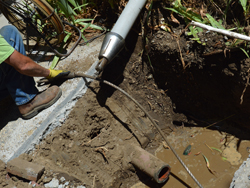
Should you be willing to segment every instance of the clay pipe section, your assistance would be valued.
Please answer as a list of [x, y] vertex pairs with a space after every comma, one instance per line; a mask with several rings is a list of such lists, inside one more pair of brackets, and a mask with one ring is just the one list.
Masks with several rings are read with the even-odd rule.
[[167, 181], [169, 177], [170, 171], [171, 170], [170, 166], [153, 155], [141, 148], [137, 146], [133, 145], [127, 145], [126, 147], [126, 151], [130, 158], [130, 162], [136, 167], [153, 179], [155, 182], [159, 183], [163, 183]]

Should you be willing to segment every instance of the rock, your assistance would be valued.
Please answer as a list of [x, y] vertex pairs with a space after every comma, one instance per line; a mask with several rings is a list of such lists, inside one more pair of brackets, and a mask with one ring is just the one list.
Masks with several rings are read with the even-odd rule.
[[48, 182], [50, 183], [44, 184], [45, 187], [52, 188], [58, 188], [59, 186], [59, 180], [54, 178], [53, 177], [52, 181]]
[[242, 163], [241, 155], [236, 149], [236, 143], [232, 142], [230, 143], [229, 143], [227, 147], [223, 150], [222, 156], [227, 158], [227, 161], [231, 163], [231, 165], [238, 165]]
[[17, 182], [18, 180], [18, 178], [14, 176], [12, 178], [13, 181]]
[[64, 182], [65, 180], [64, 176], [63, 178], [62, 176], [60, 179], [61, 182]]
[[153, 78], [153, 75], [151, 74], [146, 78], [149, 80]]
[[32, 181], [37, 181], [42, 175], [45, 169], [45, 167], [41, 165], [29, 162], [26, 161], [19, 158], [15, 158], [7, 163], [7, 172], [12, 174], [23, 178]]
[[240, 167], [235, 173], [232, 181], [230, 185], [230, 188], [244, 188], [249, 187], [250, 182], [249, 178], [250, 172], [250, 155], [247, 160], [248, 161], [244, 161]]
[[44, 182], [45, 184], [50, 182], [52, 179], [53, 178], [44, 178], [43, 180], [43, 184]]
[[65, 182], [64, 185], [64, 186], [68, 186], [69, 184], [69, 182]]

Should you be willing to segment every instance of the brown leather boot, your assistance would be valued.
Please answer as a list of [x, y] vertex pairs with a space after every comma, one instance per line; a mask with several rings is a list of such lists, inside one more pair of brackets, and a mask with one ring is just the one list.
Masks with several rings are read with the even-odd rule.
[[24, 119], [29, 119], [37, 115], [40, 111], [49, 107], [53, 104], [59, 99], [62, 94], [62, 93], [61, 89], [57, 86], [52, 86], [43, 92], [38, 94], [33, 100], [23, 105], [18, 106], [18, 108], [21, 114]]

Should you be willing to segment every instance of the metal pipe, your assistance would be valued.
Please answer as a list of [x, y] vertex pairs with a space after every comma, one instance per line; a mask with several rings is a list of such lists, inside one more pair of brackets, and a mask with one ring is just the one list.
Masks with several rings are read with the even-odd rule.
[[125, 39], [133, 25], [138, 16], [140, 12], [144, 6], [147, 0], [130, 0], [127, 4], [121, 15], [120, 15], [118, 20], [115, 25], [111, 31], [112, 32], [119, 34], [123, 39]]
[[136, 167], [153, 179], [155, 182], [159, 183], [163, 183], [167, 181], [169, 177], [171, 168], [170, 167], [170, 166], [158, 158], [148, 152], [140, 147], [133, 145], [127, 145], [126, 148], [126, 152], [130, 159], [130, 162]]
[[103, 41], [99, 55], [99, 60], [104, 59], [105, 59], [105, 61], [101, 61], [99, 65], [96, 68], [97, 71], [102, 71], [105, 66], [114, 59], [117, 54], [122, 50], [125, 44], [125, 39], [127, 36], [132, 27], [140, 12], [147, 0], [130, 0], [123, 11], [112, 30], [106, 35]]

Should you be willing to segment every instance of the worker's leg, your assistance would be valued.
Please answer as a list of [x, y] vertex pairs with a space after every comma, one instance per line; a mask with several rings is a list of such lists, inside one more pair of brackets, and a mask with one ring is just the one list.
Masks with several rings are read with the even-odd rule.
[[[38, 93], [33, 77], [26, 76], [19, 73], [14, 68], [3, 62], [0, 66], [0, 98], [6, 96], [6, 92], [10, 94], [14, 100], [23, 118], [28, 119], [34, 117], [40, 111], [47, 108], [56, 102], [60, 97], [62, 93], [61, 89], [57, 86], [53, 86], [44, 91], [45, 92]], [[0, 29], [0, 33], [10, 45], [14, 47], [16, 50], [26, 56], [24, 45], [20, 34], [17, 29], [13, 26], [6, 26]]]
[[[11, 66], [3, 62], [0, 66], [0, 99], [6, 97], [9, 93], [14, 100], [17, 106], [22, 105], [30, 101], [37, 95], [38, 91], [36, 87], [35, 88], [35, 83], [33, 77], [26, 76], [21, 74], [17, 71]], [[13, 26], [8, 25], [0, 29], [0, 33], [11, 46], [16, 50], [24, 55], [26, 55], [26, 54], [22, 38], [18, 30]]]

